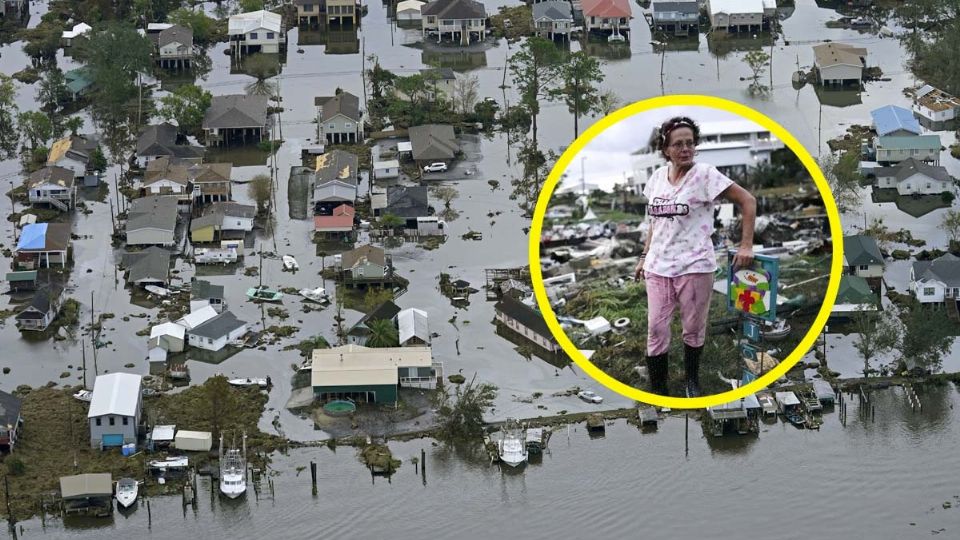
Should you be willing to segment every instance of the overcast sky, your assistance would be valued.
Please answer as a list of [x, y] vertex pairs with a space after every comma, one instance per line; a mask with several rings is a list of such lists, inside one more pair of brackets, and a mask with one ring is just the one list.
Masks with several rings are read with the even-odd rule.
[[635, 114], [611, 126], [592, 140], [570, 163], [567, 169], [567, 178], [558, 188], [565, 186], [570, 187], [578, 185], [581, 180], [581, 157], [585, 157], [584, 165], [586, 184], [595, 184], [606, 190], [612, 189], [613, 184], [624, 181], [624, 175], [632, 176], [632, 163], [631, 154], [643, 146], [653, 129], [664, 121], [675, 116], [688, 116], [699, 123], [707, 121], [741, 120], [742, 117], [717, 109], [706, 107], [665, 107]]

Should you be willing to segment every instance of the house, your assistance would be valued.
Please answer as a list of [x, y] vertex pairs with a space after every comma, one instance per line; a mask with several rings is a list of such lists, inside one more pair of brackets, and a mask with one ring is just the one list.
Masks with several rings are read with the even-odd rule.
[[173, 322], [168, 321], [151, 327], [151, 331], [148, 348], [152, 348], [157, 347], [168, 352], [182, 352], [184, 349], [186, 331], [184, 327]]
[[315, 234], [327, 239], [349, 237], [354, 228], [356, 212], [353, 207], [345, 203], [333, 209], [331, 216], [314, 216], [314, 228]]
[[358, 188], [358, 158], [355, 154], [340, 150], [335, 150], [317, 156], [312, 187], [314, 210], [317, 215], [330, 215], [334, 208], [338, 207], [344, 203], [354, 205], [356, 201]]
[[68, 71], [64, 73], [65, 82], [70, 94], [71, 101], [76, 101], [89, 94], [93, 84], [89, 69], [85, 67], [80, 67]]
[[238, 319], [228, 310], [223, 312], [195, 327], [187, 332], [189, 345], [199, 348], [212, 351], [220, 351], [228, 344], [244, 336], [248, 331], [247, 323]]
[[114, 484], [110, 473], [89, 473], [60, 477], [60, 489], [63, 511], [67, 514], [81, 512], [104, 512], [108, 514], [113, 511], [112, 501]]
[[354, 249], [335, 256], [336, 266], [349, 286], [353, 283], [383, 284], [392, 277], [393, 269], [390, 257], [386, 255], [383, 249], [369, 244], [365, 244]]
[[888, 105], [871, 111], [871, 115], [873, 122], [873, 127], [878, 136], [909, 136], [921, 134], [921, 127], [919, 122], [913, 115], [911, 111], [904, 108], [892, 105]]
[[407, 218], [404, 228], [404, 235], [410, 237], [433, 236], [445, 236], [445, 222], [436, 216], [421, 216], [413, 218]]
[[42, 331], [46, 330], [56, 317], [59, 307], [57, 298], [55, 296], [51, 298], [51, 294], [45, 289], [40, 289], [34, 293], [30, 303], [21, 311], [16, 315], [15, 320], [20, 331]]
[[508, 293], [494, 306], [496, 321], [550, 353], [560, 352], [560, 348], [539, 312]]
[[428, 125], [413, 126], [408, 129], [408, 134], [412, 148], [412, 158], [417, 162], [418, 168], [434, 162], [443, 162], [449, 164], [460, 150], [454, 133], [453, 126], [445, 124], [426, 124]]
[[762, 30], [764, 19], [764, 0], [707, 0], [707, 10], [712, 30], [724, 30], [731, 33], [750, 32], [756, 32]]
[[51, 263], [65, 267], [71, 242], [71, 225], [67, 223], [35, 223], [24, 226], [21, 230], [16, 249], [16, 263], [19, 268], [30, 270], [42, 267], [50, 268]]
[[22, 426], [23, 422], [21, 415], [21, 399], [11, 394], [4, 391], [0, 391], [0, 452], [9, 453], [13, 451], [18, 437], [19, 430]]
[[261, 142], [265, 136], [270, 136], [268, 122], [268, 96], [237, 94], [234, 95], [214, 96], [202, 122], [205, 137], [206, 146], [216, 145], [245, 144], [249, 142]]
[[455, 72], [449, 67], [437, 68], [421, 69], [420, 73], [423, 78], [426, 85], [430, 90], [432, 100], [440, 98], [450, 100], [455, 96], [455, 90], [457, 78]]
[[30, 290], [35, 290], [37, 285], [37, 277], [38, 273], [35, 269], [30, 271], [20, 271], [8, 272], [5, 277], [10, 286], [11, 292], [18, 292]]
[[126, 282], [140, 286], [153, 285], [165, 285], [169, 283], [169, 278], [171, 255], [169, 251], [155, 246], [151, 246], [141, 251], [124, 253], [123, 258], [123, 266], [127, 269]]
[[359, 22], [357, 15], [357, 4], [356, 0], [326, 0], [326, 22], [328, 27], [335, 24], [341, 27], [346, 26], [356, 26]]
[[193, 55], [194, 38], [192, 29], [177, 25], [171, 25], [155, 34], [157, 52], [156, 61], [163, 68], [173, 67], [178, 69], [189, 67], [192, 61]]
[[879, 188], [895, 188], [900, 195], [933, 195], [946, 192], [951, 194], [954, 190], [955, 181], [944, 167], [931, 165], [911, 158], [907, 159], [894, 166], [873, 168], [871, 174], [876, 176], [875, 185]]
[[175, 243], [175, 233], [178, 216], [178, 202], [176, 197], [151, 195], [132, 200], [127, 214], [126, 233], [126, 241], [128, 246], [149, 245], [157, 245], [170, 246]]
[[160, 157], [176, 158], [182, 160], [195, 160], [198, 164], [205, 150], [201, 147], [183, 144], [184, 138], [179, 135], [177, 126], [165, 122], [160, 124], [146, 126], [141, 132], [138, 138], [136, 156], [138, 167], [143, 168], [150, 162]]
[[188, 170], [192, 185], [193, 199], [195, 205], [227, 201], [232, 200], [232, 163], [207, 163], [191, 165]]
[[928, 85], [924, 85], [914, 94], [912, 109], [913, 113], [919, 117], [921, 123], [929, 129], [936, 131], [951, 129], [956, 126], [956, 120], [960, 113], [960, 99], [941, 90]]
[[931, 135], [893, 136], [880, 136], [875, 139], [873, 149], [876, 162], [883, 164], [898, 163], [909, 158], [922, 161], [929, 161], [938, 166], [941, 148], [941, 141], [939, 135], [933, 134]]
[[363, 142], [363, 120], [359, 97], [348, 92], [342, 91], [333, 97], [324, 96], [315, 98], [315, 105], [317, 109], [317, 117], [319, 137], [331, 144], [352, 143]]
[[534, 31], [538, 36], [553, 39], [557, 36], [569, 39], [569, 35], [573, 25], [573, 15], [570, 3], [562, 0], [549, 0], [533, 4], [532, 11], [532, 23]]
[[878, 311], [880, 302], [878, 297], [873, 291], [869, 283], [862, 277], [855, 275], [843, 274], [841, 278], [836, 300], [831, 311], [831, 318], [837, 319], [848, 318], [862, 312], [873, 312]]
[[422, 216], [426, 216], [430, 214], [428, 202], [428, 188], [425, 186], [388, 186], [386, 193], [386, 207], [380, 211], [379, 215], [384, 215], [388, 214], [403, 218], [414, 218]]
[[347, 335], [348, 344], [365, 345], [369, 339], [371, 333], [369, 326], [370, 322], [381, 320], [393, 320], [400, 311], [399, 307], [391, 301], [386, 301], [378, 306], [362, 318], [348, 330]]
[[700, 11], [697, 0], [681, 0], [679, 1], [655, 1], [652, 5], [653, 11], [649, 19], [652, 27], [660, 31], [677, 36], [686, 36], [693, 32], [698, 32]]
[[863, 70], [866, 66], [867, 49], [837, 42], [830, 42], [817, 45], [813, 47], [815, 59], [815, 66], [821, 85], [840, 85], [853, 84], [859, 87], [863, 74]]
[[931, 261], [917, 261], [913, 262], [910, 273], [910, 289], [920, 303], [924, 304], [933, 303], [942, 303], [948, 300], [960, 300], [960, 258], [948, 253]]
[[78, 135], [76, 136], [68, 136], [58, 140], [53, 143], [48, 154], [46, 166], [59, 166], [73, 171], [76, 178], [84, 178], [91, 167], [92, 157], [98, 146], [97, 142], [92, 136]]
[[279, 53], [286, 43], [286, 37], [283, 30], [281, 15], [263, 10], [243, 13], [230, 16], [228, 23], [228, 36], [232, 53], [236, 56], [259, 52], [264, 53]]
[[135, 374], [118, 372], [97, 376], [88, 412], [91, 447], [100, 449], [138, 442], [138, 433], [141, 422], [142, 396], [142, 377]]
[[247, 232], [252, 231], [257, 210], [255, 206], [241, 204], [233, 202], [215, 202], [205, 208], [201, 216], [193, 219], [190, 226], [191, 242], [196, 243], [206, 243], [227, 240], [237, 240], [242, 242]]
[[141, 184], [141, 193], [145, 195], [178, 195], [187, 200], [185, 202], [192, 201], [190, 186], [190, 163], [166, 156], [160, 156], [148, 161]]
[[77, 39], [92, 31], [92, 26], [82, 22], [75, 25], [69, 30], [63, 30], [61, 37], [61, 41], [64, 47], [71, 47]]
[[628, 0], [582, 0], [581, 4], [587, 33], [596, 33], [629, 37], [629, 21], [631, 17], [631, 9]]
[[884, 259], [873, 237], [862, 235], [852, 235], [843, 237], [844, 274], [855, 276], [869, 280], [878, 289], [882, 279], [884, 270]]
[[30, 204], [47, 204], [61, 211], [68, 211], [74, 207], [76, 200], [75, 174], [69, 169], [57, 166], [48, 166], [34, 172], [26, 179], [26, 187]]
[[298, 24], [318, 24], [320, 21], [320, 16], [325, 0], [293, 0], [293, 4], [296, 6], [297, 12]]
[[373, 162], [373, 180], [381, 180], [395, 178], [399, 177], [400, 169], [400, 164], [398, 159], [392, 159], [394, 160], [376, 161]]
[[176, 324], [180, 325], [185, 328], [188, 332], [210, 320], [217, 316], [218, 314], [217, 310], [212, 305], [207, 305], [195, 310], [176, 321]]
[[431, 342], [431, 338], [429, 330], [428, 315], [425, 311], [413, 308], [409, 308], [401, 311], [396, 315], [395, 320], [398, 329], [399, 343], [400, 347], [419, 346], [430, 346]]
[[469, 45], [472, 39], [486, 40], [486, 32], [487, 16], [483, 3], [472, 0], [434, 0], [421, 7], [421, 24], [423, 37], [436, 33], [438, 44], [444, 34], [449, 34], [451, 40], [459, 41], [461, 45]]
[[312, 358], [311, 383], [315, 398], [324, 401], [335, 399], [349, 399], [359, 403], [397, 403], [400, 387], [435, 388], [438, 380], [442, 377], [442, 364], [433, 360], [430, 347], [369, 348], [352, 344], [332, 348], [314, 350]]
[[194, 278], [191, 283], [191, 298], [190, 307], [191, 313], [209, 305], [218, 313], [222, 312], [226, 306], [226, 304], [223, 285], [215, 285], [206, 280], [202, 280]]
[[427, 3], [417, 0], [404, 0], [396, 4], [396, 21], [420, 21], [422, 18], [422, 7]]

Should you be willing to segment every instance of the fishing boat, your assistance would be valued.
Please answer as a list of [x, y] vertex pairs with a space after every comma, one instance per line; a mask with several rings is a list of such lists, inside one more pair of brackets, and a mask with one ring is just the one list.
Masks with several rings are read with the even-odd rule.
[[231, 499], [237, 498], [244, 494], [246, 490], [246, 436], [244, 432], [242, 439], [242, 449], [230, 448], [224, 452], [222, 433], [220, 440], [220, 492], [227, 497]]
[[282, 258], [283, 264], [285, 269], [289, 271], [295, 271], [299, 270], [299, 264], [293, 256], [289, 255], [283, 255]]
[[124, 477], [126, 478], [121, 478], [116, 482], [115, 497], [119, 505], [124, 508], [128, 508], [134, 504], [138, 496], [138, 491], [139, 485], [137, 481], [133, 479]]
[[269, 377], [267, 378], [241, 378], [231, 379], [227, 381], [231, 385], [240, 387], [251, 386], [257, 386], [261, 388], [267, 388], [269, 385]]
[[261, 286], [249, 288], [246, 293], [247, 297], [252, 301], [273, 302], [278, 302], [282, 300], [283, 294], [282, 292], [272, 289], [266, 286], [260, 285]]
[[525, 433], [514, 419], [508, 419], [501, 432], [501, 437], [498, 444], [498, 454], [501, 462], [506, 464], [511, 467], [519, 467], [527, 462], [528, 452], [525, 442]]
[[325, 304], [331, 302], [328, 295], [323, 287], [318, 287], [314, 289], [303, 288], [297, 292], [306, 299], [318, 303]]
[[764, 340], [769, 341], [777, 341], [785, 339], [791, 333], [791, 325], [784, 319], [778, 319], [774, 322], [765, 322], [761, 327], [761, 335]]
[[779, 410], [785, 419], [795, 426], [800, 428], [804, 428], [806, 423], [799, 398], [792, 392], [777, 392], [775, 395], [778, 405]]
[[165, 297], [170, 295], [171, 291], [165, 288], [154, 285], [147, 285], [143, 288], [149, 293], [158, 296]]

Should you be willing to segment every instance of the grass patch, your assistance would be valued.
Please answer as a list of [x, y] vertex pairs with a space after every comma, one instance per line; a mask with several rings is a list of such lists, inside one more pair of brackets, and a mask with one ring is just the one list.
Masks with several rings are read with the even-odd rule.
[[890, 188], [876, 188], [872, 190], [872, 200], [876, 203], [882, 203], [891, 202], [895, 203], [898, 209], [914, 217], [920, 217], [937, 209], [950, 207], [951, 203], [945, 200], [940, 194], [930, 195], [919, 195], [915, 196], [911, 195], [904, 196], [899, 194], [896, 189]]

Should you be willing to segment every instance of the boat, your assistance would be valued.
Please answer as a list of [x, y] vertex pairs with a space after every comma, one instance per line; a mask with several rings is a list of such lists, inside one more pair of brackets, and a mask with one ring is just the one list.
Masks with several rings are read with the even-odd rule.
[[785, 339], [791, 333], [791, 325], [784, 319], [778, 319], [774, 322], [764, 322], [761, 326], [761, 335], [764, 340], [769, 341], [777, 341]]
[[242, 449], [230, 448], [224, 452], [223, 441], [223, 436], [221, 433], [220, 444], [220, 479], [219, 484], [221, 493], [231, 499], [236, 499], [245, 493], [246, 489], [246, 434], [244, 433], [242, 440]]
[[761, 406], [762, 413], [764, 417], [775, 417], [778, 409], [774, 396], [767, 392], [761, 392], [757, 394], [757, 398]]
[[116, 482], [115, 497], [119, 505], [124, 508], [128, 508], [134, 504], [137, 498], [139, 485], [137, 481], [130, 478], [125, 477], [120, 479]]
[[149, 468], [165, 472], [165, 471], [173, 469], [186, 469], [189, 464], [189, 458], [184, 456], [172, 456], [161, 460], [151, 460], [148, 464]]
[[261, 285], [261, 286], [249, 288], [246, 294], [248, 298], [253, 301], [274, 302], [278, 302], [282, 300], [283, 296], [282, 292]]
[[242, 387], [249, 386], [257, 386], [261, 388], [267, 388], [270, 384], [269, 377], [265, 378], [238, 378], [227, 380], [230, 385]]
[[498, 443], [498, 453], [500, 461], [511, 467], [519, 467], [527, 462], [528, 452], [525, 442], [525, 433], [514, 419], [508, 419], [501, 431], [501, 437]]
[[328, 295], [323, 287], [318, 287], [314, 289], [303, 288], [297, 292], [306, 299], [318, 303], [325, 304], [331, 302]]
[[282, 258], [283, 264], [285, 269], [289, 271], [295, 271], [299, 270], [299, 264], [293, 256], [289, 255], [283, 255]]
[[146, 285], [144, 288], [147, 292], [158, 296], [165, 297], [170, 295], [171, 291], [165, 288], [154, 285]]
[[804, 428], [806, 423], [799, 398], [792, 392], [777, 392], [775, 395], [778, 405], [779, 410], [786, 420], [798, 428]]
[[85, 402], [90, 402], [92, 399], [92, 392], [86, 389], [82, 389], [72, 395], [74, 398]]
[[627, 39], [622, 34], [616, 33], [614, 33], [609, 36], [608, 37], [608, 42], [612, 43], [615, 42], [623, 42]]

